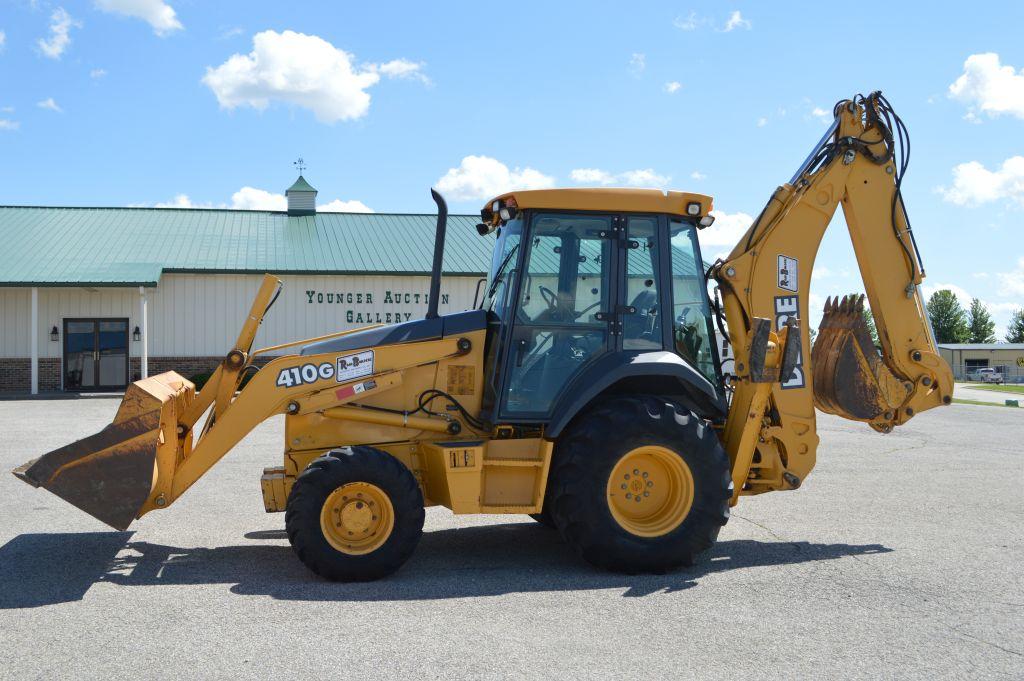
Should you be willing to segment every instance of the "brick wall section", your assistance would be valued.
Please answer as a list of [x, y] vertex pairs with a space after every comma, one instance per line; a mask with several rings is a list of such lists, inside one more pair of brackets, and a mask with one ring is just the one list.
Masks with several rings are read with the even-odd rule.
[[[40, 392], [55, 392], [61, 390], [61, 382], [62, 360], [59, 358], [39, 358], [39, 388]], [[30, 385], [26, 384], [26, 391], [30, 390]], [[28, 363], [31, 360], [24, 360]]]
[[31, 383], [31, 369], [30, 358], [0, 358], [0, 391], [12, 392], [29, 392]]
[[[187, 379], [201, 373], [212, 373], [223, 359], [222, 355], [215, 357], [149, 357], [149, 376], [169, 371], [175, 371]], [[253, 363], [261, 368], [275, 357], [257, 357]]]
[[[190, 379], [197, 374], [213, 372], [221, 361], [223, 357], [149, 357], [149, 376], [173, 370]], [[31, 360], [27, 358], [0, 358], [0, 392], [29, 393], [31, 386]], [[61, 380], [62, 360], [58, 358], [39, 358], [39, 392], [57, 392], [61, 390]], [[133, 381], [141, 379], [141, 358], [129, 357], [129, 380]], [[258, 366], [263, 366], [274, 357], [258, 357], [254, 363]]]

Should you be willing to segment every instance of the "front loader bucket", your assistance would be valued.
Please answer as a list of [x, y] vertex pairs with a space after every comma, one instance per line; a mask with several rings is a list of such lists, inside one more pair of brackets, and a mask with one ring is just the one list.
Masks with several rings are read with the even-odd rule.
[[894, 411], [908, 395], [908, 389], [885, 364], [874, 345], [864, 317], [864, 295], [827, 299], [819, 330], [812, 349], [813, 385], [815, 406], [822, 411], [855, 420], [868, 421], [880, 419], [891, 420]]
[[178, 418], [194, 397], [194, 385], [173, 371], [134, 382], [128, 387], [113, 422], [100, 432], [50, 452], [15, 469], [13, 474], [33, 486], [44, 488], [117, 530], [124, 530], [139, 516], [148, 499], [170, 482], [160, 476], [172, 476], [174, 467], [179, 458]]

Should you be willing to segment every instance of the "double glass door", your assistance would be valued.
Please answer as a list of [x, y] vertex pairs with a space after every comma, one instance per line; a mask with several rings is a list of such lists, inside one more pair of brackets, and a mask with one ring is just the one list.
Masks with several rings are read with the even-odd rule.
[[114, 390], [126, 388], [128, 381], [128, 319], [66, 319], [64, 323], [64, 388], [68, 391]]

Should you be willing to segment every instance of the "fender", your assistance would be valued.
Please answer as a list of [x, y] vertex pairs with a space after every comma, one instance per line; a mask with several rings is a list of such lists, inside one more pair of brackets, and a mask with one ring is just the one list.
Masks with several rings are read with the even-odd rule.
[[728, 408], [722, 393], [699, 372], [674, 353], [665, 351], [623, 352], [607, 354], [582, 371], [562, 392], [555, 405], [544, 437], [554, 440], [577, 414], [596, 398], [617, 384], [624, 382], [631, 383], [629, 393], [655, 393], [676, 399], [699, 415], [717, 420], [725, 418]]

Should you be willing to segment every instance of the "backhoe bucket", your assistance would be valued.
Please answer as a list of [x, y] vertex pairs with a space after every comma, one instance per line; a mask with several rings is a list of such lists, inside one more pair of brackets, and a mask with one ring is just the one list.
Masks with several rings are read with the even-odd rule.
[[813, 385], [815, 406], [822, 411], [854, 420], [870, 421], [882, 418], [890, 420], [894, 412], [908, 395], [908, 390], [884, 363], [873, 342], [864, 317], [864, 295], [827, 299], [819, 330], [812, 349]]
[[44, 488], [117, 530], [124, 530], [138, 517], [150, 497], [169, 484], [175, 465], [190, 442], [189, 435], [182, 444], [183, 452], [179, 453], [178, 419], [195, 395], [194, 385], [173, 371], [134, 382], [128, 387], [113, 422], [100, 432], [50, 452], [15, 469], [13, 474], [31, 485]]

